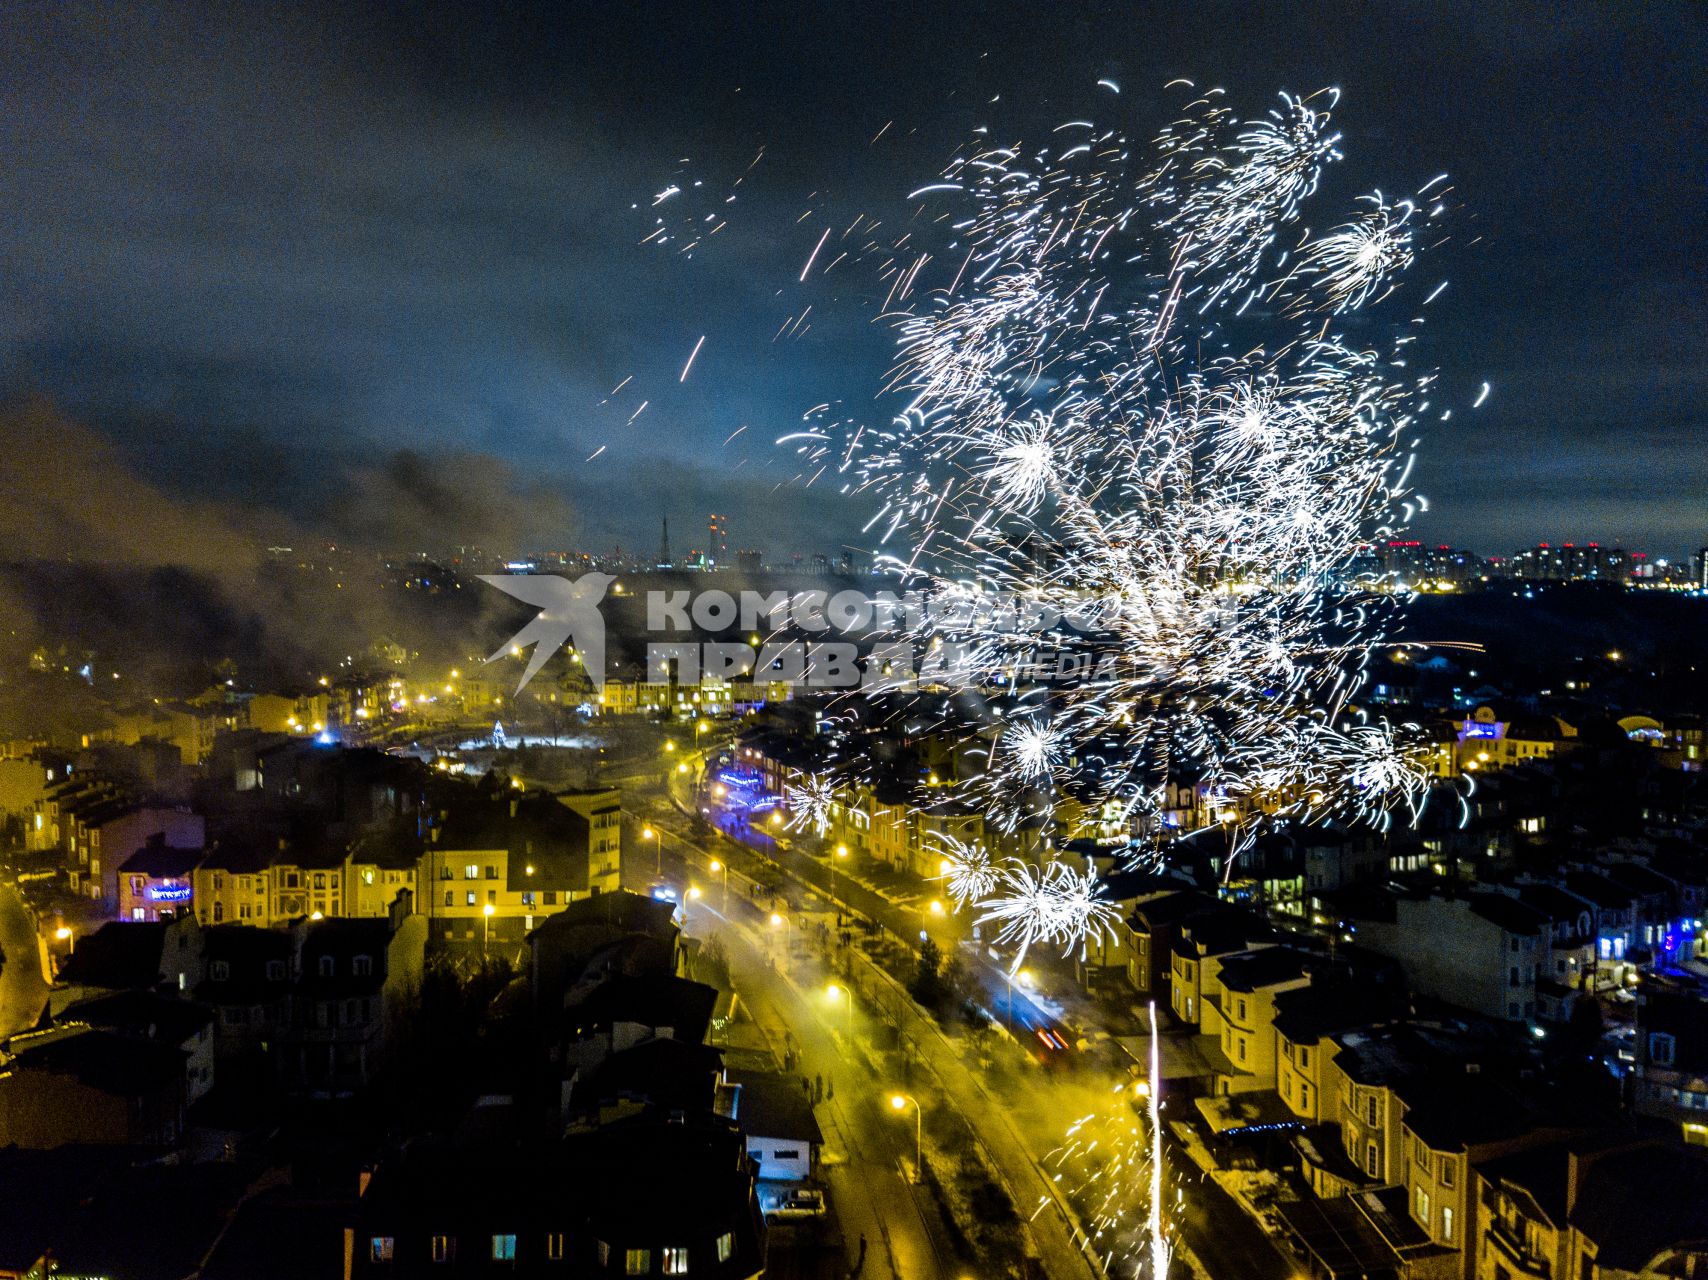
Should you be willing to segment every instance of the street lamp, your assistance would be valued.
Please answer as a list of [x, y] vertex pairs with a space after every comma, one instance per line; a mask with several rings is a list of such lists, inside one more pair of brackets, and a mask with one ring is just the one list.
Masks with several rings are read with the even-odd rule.
[[643, 840], [655, 842], [655, 879], [662, 879], [662, 842], [657, 833], [649, 824], [644, 824], [641, 834]]
[[908, 1105], [912, 1105], [916, 1114], [916, 1155], [913, 1180], [918, 1181], [922, 1166], [922, 1111], [917, 1100], [910, 1095], [902, 1093], [891, 1094], [890, 1106], [899, 1113], [905, 1111]]
[[835, 847], [833, 856], [831, 860], [831, 902], [836, 903], [837, 883], [836, 878], [838, 861], [846, 859], [850, 854], [846, 843], [838, 843]]
[[722, 891], [721, 896], [721, 908], [727, 915], [728, 909], [728, 883], [729, 871], [728, 867], [717, 859], [713, 859], [708, 866], [711, 874], [721, 874]]
[[783, 952], [786, 965], [789, 953], [788, 946], [787, 930], [789, 922], [784, 916], [774, 911], [769, 918], [769, 922], [776, 936], [783, 939]]
[[495, 912], [495, 905], [490, 902], [483, 905], [483, 922], [482, 945], [483, 961], [489, 945], [490, 924]]
[[829, 983], [826, 990], [827, 997], [834, 1003], [839, 999], [843, 1001], [845, 1009], [845, 1035], [850, 1045], [852, 1044], [852, 1031], [853, 993], [851, 989], [846, 989], [835, 983]]

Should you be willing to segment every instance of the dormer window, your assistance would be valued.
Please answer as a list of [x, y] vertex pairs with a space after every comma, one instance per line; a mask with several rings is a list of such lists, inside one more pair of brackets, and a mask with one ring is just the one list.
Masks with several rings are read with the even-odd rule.
[[318, 974], [322, 977], [333, 977], [335, 972], [335, 959], [328, 955], [319, 957], [318, 962]]
[[370, 976], [372, 972], [372, 957], [365, 955], [357, 955], [352, 962], [352, 972], [354, 976]]
[[283, 960], [267, 960], [265, 967], [265, 974], [268, 981], [283, 981], [285, 977], [285, 968]]
[[214, 981], [224, 981], [229, 979], [229, 963], [223, 960], [216, 960], [209, 965], [209, 977]]

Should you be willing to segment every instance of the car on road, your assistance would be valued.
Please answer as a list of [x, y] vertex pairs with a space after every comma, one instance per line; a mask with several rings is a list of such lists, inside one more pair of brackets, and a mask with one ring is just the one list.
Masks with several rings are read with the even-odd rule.
[[825, 1196], [822, 1190], [807, 1188], [797, 1188], [778, 1197], [773, 1205], [766, 1210], [766, 1216], [769, 1221], [807, 1220], [822, 1217], [826, 1212]]

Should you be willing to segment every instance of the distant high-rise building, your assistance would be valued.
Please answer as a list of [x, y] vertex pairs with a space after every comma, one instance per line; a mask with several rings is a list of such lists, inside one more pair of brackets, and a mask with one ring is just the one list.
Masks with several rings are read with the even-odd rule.
[[726, 563], [728, 559], [727, 524], [727, 516], [713, 513], [709, 515], [708, 528], [708, 543], [706, 558], [708, 567]]
[[1699, 589], [1708, 590], [1708, 547], [1700, 549], [1696, 554], [1694, 569], [1694, 585]]
[[759, 550], [751, 549], [744, 549], [736, 551], [736, 561], [737, 567], [742, 573], [751, 574], [760, 572], [763, 566], [763, 556]]
[[1541, 543], [1516, 553], [1506, 561], [1508, 576], [1531, 581], [1600, 581], [1623, 582], [1631, 574], [1632, 557], [1620, 548], [1602, 548], [1599, 543], [1576, 544], [1572, 543], [1558, 544]]
[[657, 567], [662, 568], [672, 567], [672, 563], [669, 543], [668, 518], [664, 516], [661, 521], [661, 537], [657, 563]]

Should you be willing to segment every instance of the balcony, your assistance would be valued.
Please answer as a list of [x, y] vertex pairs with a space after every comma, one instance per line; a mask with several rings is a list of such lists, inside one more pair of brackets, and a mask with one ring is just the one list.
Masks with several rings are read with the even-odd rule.
[[1490, 1220], [1487, 1236], [1501, 1254], [1521, 1273], [1543, 1280], [1550, 1280], [1551, 1270], [1548, 1262], [1532, 1252], [1519, 1229], [1506, 1223], [1497, 1216]]

